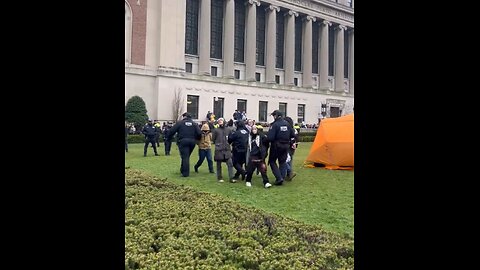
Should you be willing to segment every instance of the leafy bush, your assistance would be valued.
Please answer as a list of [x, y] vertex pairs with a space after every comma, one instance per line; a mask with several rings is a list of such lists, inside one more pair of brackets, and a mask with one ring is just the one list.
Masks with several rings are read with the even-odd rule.
[[309, 225], [273, 214], [246, 207], [217, 195], [196, 191], [188, 187], [175, 185], [165, 180], [149, 176], [140, 171], [125, 169], [125, 269], [291, 269], [354, 269], [353, 239], [328, 232], [317, 226]]
[[316, 136], [316, 129], [315, 131], [311, 131], [301, 132], [299, 134], [299, 142], [313, 142]]
[[147, 121], [148, 120], [147, 111], [145, 103], [141, 97], [137, 96], [133, 96], [128, 100], [126, 105], [125, 108], [125, 120], [129, 123], [133, 123], [135, 127], [137, 130], [141, 130], [141, 129]]
[[300, 136], [299, 138], [299, 142], [313, 142], [315, 138], [315, 136]]

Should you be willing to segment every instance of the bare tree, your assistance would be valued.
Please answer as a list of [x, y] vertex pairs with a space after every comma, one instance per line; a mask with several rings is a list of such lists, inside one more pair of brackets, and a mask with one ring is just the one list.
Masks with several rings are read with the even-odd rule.
[[173, 111], [173, 116], [176, 121], [179, 121], [181, 118], [181, 116], [184, 112], [184, 106], [185, 108], [183, 92], [182, 88], [175, 88], [175, 92], [172, 109]]

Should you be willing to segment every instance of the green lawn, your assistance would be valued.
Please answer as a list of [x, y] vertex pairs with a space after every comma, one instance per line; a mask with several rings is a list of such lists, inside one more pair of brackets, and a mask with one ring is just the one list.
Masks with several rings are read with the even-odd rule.
[[[152, 147], [148, 149], [147, 157], [143, 157], [143, 144], [129, 144], [129, 152], [125, 154], [125, 166], [142, 170], [152, 175], [165, 178], [172, 182], [177, 184], [190, 186], [198, 190], [221, 195], [243, 204], [288, 217], [310, 224], [319, 225], [327, 230], [354, 237], [354, 171], [328, 170], [317, 168], [303, 168], [302, 166], [312, 143], [301, 143], [294, 157], [294, 170], [298, 175], [290, 182], [285, 182], [283, 186], [273, 186], [268, 189], [263, 188], [261, 177], [254, 175], [252, 181], [252, 188], [247, 188], [244, 181], [233, 183], [225, 182], [220, 184], [216, 180], [216, 175], [208, 173], [206, 159], [199, 169], [199, 173], [194, 173], [193, 166], [198, 159], [198, 148], [194, 150], [190, 159], [191, 174], [186, 178], [180, 176], [180, 158], [177, 146], [173, 142], [170, 156], [164, 156], [164, 149], [162, 143], [158, 152], [161, 156], [154, 156]], [[275, 181], [269, 167], [268, 174], [271, 184]], [[223, 176], [228, 175], [226, 165], [223, 165]]]

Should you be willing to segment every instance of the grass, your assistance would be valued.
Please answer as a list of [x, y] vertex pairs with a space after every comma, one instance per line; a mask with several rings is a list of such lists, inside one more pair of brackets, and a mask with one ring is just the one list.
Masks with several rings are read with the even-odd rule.
[[[148, 149], [147, 157], [143, 157], [143, 144], [129, 144], [129, 152], [125, 154], [125, 166], [130, 168], [139, 169], [157, 177], [166, 178], [176, 184], [190, 186], [198, 190], [221, 195], [243, 204], [291, 218], [309, 224], [318, 225], [329, 231], [335, 232], [353, 237], [354, 233], [354, 172], [341, 170], [327, 170], [320, 168], [303, 168], [303, 162], [308, 154], [312, 143], [301, 143], [294, 157], [294, 170], [298, 175], [290, 182], [285, 182], [283, 186], [273, 186], [269, 189], [263, 188], [261, 177], [254, 175], [252, 181], [252, 188], [247, 188], [244, 181], [233, 183], [225, 182], [220, 184], [216, 180], [216, 175], [208, 173], [208, 166], [205, 160], [199, 169], [199, 173], [194, 173], [193, 166], [198, 159], [198, 151], [196, 147], [190, 158], [191, 176], [185, 178], [180, 176], [180, 158], [177, 146], [173, 142], [170, 156], [164, 156], [163, 143], [158, 150], [159, 156], [154, 156], [152, 147]], [[274, 183], [274, 178], [269, 167], [268, 174], [270, 182]], [[223, 176], [228, 175], [226, 165], [223, 165]]]

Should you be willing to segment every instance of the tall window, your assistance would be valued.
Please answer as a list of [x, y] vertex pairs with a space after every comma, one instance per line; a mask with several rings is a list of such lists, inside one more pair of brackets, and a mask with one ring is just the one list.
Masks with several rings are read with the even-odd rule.
[[235, 26], [234, 33], [234, 62], [244, 62], [244, 45], [245, 23], [245, 17], [246, 9], [245, 0], [235, 0]]
[[259, 101], [259, 112], [258, 121], [261, 122], [267, 122], [267, 118], [268, 102], [266, 101]]
[[198, 0], [187, 0], [186, 5], [186, 15], [185, 38], [185, 53], [194, 55], [198, 55], [198, 22], [199, 4]]
[[276, 68], [283, 68], [284, 48], [284, 13], [280, 11], [277, 15], [276, 18]]
[[302, 63], [301, 59], [302, 49], [302, 18], [299, 17], [295, 17], [295, 62], [294, 67], [295, 71], [302, 71], [301, 67]]
[[199, 96], [189, 95], [187, 95], [187, 112], [191, 114], [192, 115], [192, 119], [198, 119], [199, 100]]
[[211, 0], [211, 37], [210, 56], [211, 58], [222, 59], [222, 43], [223, 35], [222, 37], [223, 29], [223, 8], [224, 0]]
[[348, 7], [352, 7], [352, 2], [354, 1], [350, 0], [346, 0], [346, 3]]
[[305, 104], [298, 104], [297, 115], [297, 123], [303, 123], [301, 122], [305, 121]]
[[328, 64], [328, 74], [329, 76], [333, 76], [334, 74], [334, 55], [335, 35], [335, 27], [333, 26], [327, 26], [329, 27], [328, 46], [328, 53], [329, 57]]
[[256, 65], [259, 65], [264, 66], [264, 62], [265, 42], [265, 6], [259, 5], [261, 6], [256, 6]]
[[245, 111], [246, 113], [247, 111], [247, 100], [241, 99], [237, 99], [237, 109], [241, 112]]
[[349, 52], [349, 34], [347, 30], [345, 30], [344, 33], [344, 78], [348, 78], [348, 66], [349, 60], [348, 62]]
[[319, 31], [319, 27], [320, 23], [318, 22], [313, 22], [312, 33], [312, 59], [312, 73], [317, 73], [318, 75], [318, 49]]
[[224, 117], [224, 98], [220, 98], [216, 97], [214, 99], [214, 109], [213, 113], [215, 114], [215, 118], [217, 119], [221, 117]]
[[287, 103], [279, 103], [279, 111], [283, 113], [284, 117], [287, 116]]

